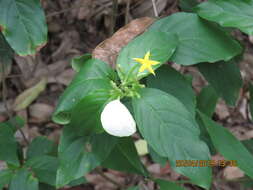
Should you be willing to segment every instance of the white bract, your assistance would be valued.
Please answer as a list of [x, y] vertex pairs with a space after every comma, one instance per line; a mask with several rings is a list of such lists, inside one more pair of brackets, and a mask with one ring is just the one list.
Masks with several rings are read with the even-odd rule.
[[125, 136], [129, 136], [135, 133], [136, 131], [136, 124], [131, 114], [124, 104], [122, 104], [119, 99], [111, 101], [107, 104], [101, 114], [101, 122], [103, 127], [106, 132], [114, 136], [124, 137]]

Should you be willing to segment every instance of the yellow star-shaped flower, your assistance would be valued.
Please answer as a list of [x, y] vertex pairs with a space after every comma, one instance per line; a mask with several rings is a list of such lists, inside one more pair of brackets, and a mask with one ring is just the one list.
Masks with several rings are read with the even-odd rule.
[[151, 57], [150, 51], [149, 51], [145, 54], [144, 59], [140, 58], [134, 58], [132, 59], [141, 64], [142, 64], [140, 68], [139, 69], [139, 73], [145, 71], [143, 70], [147, 70], [154, 75], [155, 75], [155, 73], [152, 67], [154, 65], [160, 64], [160, 62], [152, 60], [150, 60], [150, 55]]

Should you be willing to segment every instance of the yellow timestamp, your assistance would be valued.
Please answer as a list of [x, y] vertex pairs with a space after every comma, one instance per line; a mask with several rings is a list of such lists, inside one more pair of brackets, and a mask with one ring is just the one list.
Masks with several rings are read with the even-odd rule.
[[235, 160], [176, 160], [176, 167], [213, 167], [217, 166], [222, 167], [230, 166], [233, 167], [237, 167], [237, 161]]

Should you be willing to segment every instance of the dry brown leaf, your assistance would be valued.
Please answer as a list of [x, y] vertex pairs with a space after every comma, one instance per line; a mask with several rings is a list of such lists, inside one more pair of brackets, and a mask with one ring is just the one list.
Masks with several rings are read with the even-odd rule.
[[54, 107], [50, 105], [43, 103], [36, 103], [32, 105], [31, 105], [29, 109], [30, 116], [33, 117], [33, 120], [39, 123], [40, 122], [44, 122], [49, 120], [52, 113], [53, 113], [54, 109]]
[[239, 178], [244, 177], [244, 172], [243, 172], [237, 167], [232, 167], [228, 166], [224, 169], [223, 174], [226, 179], [231, 180]]
[[41, 81], [34, 86], [28, 89], [23, 92], [15, 99], [14, 106], [14, 110], [17, 111], [24, 109], [30, 105], [39, 95], [41, 92], [45, 90], [47, 82], [47, 79], [45, 78], [44, 77]]
[[139, 18], [132, 21], [128, 24], [117, 31], [112, 37], [107, 39], [99, 44], [94, 50], [92, 53], [92, 57], [95, 58], [102, 60], [105, 62], [109, 63], [110, 65], [114, 67], [116, 60], [117, 56], [121, 49], [125, 46], [134, 38], [145, 31], [147, 27], [149, 27], [154, 21], [154, 19], [149, 17], [142, 17], [144, 18]]

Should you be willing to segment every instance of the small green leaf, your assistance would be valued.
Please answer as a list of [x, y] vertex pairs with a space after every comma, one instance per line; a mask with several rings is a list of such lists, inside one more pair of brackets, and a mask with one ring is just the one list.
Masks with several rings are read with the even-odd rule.
[[43, 136], [39, 136], [34, 139], [33, 140], [30, 144], [27, 151], [27, 157], [28, 159], [36, 157], [40, 157], [40, 156], [53, 154], [56, 147], [56, 146], [53, 141], [48, 140], [47, 138]]
[[158, 31], [149, 31], [137, 37], [133, 40], [126, 46], [123, 49], [119, 54], [117, 60], [118, 68], [118, 73], [121, 79], [124, 80], [126, 76], [123, 76], [123, 74], [128, 76], [130, 78], [137, 78], [135, 77], [141, 78], [151, 73], [146, 71], [139, 73], [139, 69], [141, 65], [132, 59], [135, 58], [144, 58], [145, 55], [149, 50], [151, 54], [150, 59], [155, 61], [159, 61], [161, 64], [156, 65], [152, 68], [156, 69], [161, 66], [162, 63], [165, 63], [172, 55], [176, 49], [178, 42], [176, 35], [168, 35], [165, 33]]
[[34, 86], [26, 90], [20, 94], [18, 96], [15, 100], [14, 105], [14, 109], [15, 111], [19, 111], [28, 107], [39, 95], [39, 94], [45, 90], [47, 84], [47, 80], [48, 79], [44, 78]]
[[193, 115], [195, 115], [196, 99], [195, 93], [194, 92], [190, 84], [185, 78], [184, 76], [177, 71], [171, 67], [167, 65], [164, 65], [156, 71], [156, 76], [149, 76], [147, 79], [147, 86], [151, 88], [157, 88], [174, 96], [183, 103], [188, 110]]
[[72, 187], [87, 183], [87, 181], [85, 177], [79, 177], [81, 178], [72, 181], [67, 185]]
[[133, 140], [129, 137], [124, 137], [119, 139], [118, 143], [112, 151], [110, 155], [108, 157], [102, 164], [102, 166], [116, 170], [123, 171], [123, 172], [136, 173], [141, 175], [148, 176], [147, 170], [146, 170], [141, 162], [134, 144]]
[[202, 63], [198, 65], [197, 66], [201, 73], [209, 83], [214, 89], [218, 95], [222, 97], [226, 102], [228, 104], [232, 106], [234, 106], [238, 98], [240, 89], [242, 86], [242, 80], [239, 68], [237, 64], [233, 61], [228, 62], [208, 63]]
[[27, 1], [19, 0], [0, 0], [0, 27], [2, 28], [2, 32], [8, 42], [15, 51], [18, 54], [23, 56], [28, 55], [35, 54], [37, 49], [39, 49], [46, 43], [47, 39], [47, 26], [45, 16], [40, 4], [40, 0], [25, 0]]
[[198, 15], [191, 13], [176, 13], [171, 16], [166, 17], [157, 21], [151, 26], [149, 30], [157, 30], [165, 32], [169, 35], [177, 34], [179, 39], [179, 44], [176, 51], [170, 60], [178, 64], [186, 65], [190, 65], [203, 62], [214, 62], [222, 60], [226, 61], [237, 55], [241, 53], [242, 49], [238, 42], [236, 41], [222, 29], [216, 25], [213, 24], [198, 17]]
[[27, 170], [23, 168], [21, 168], [15, 173], [10, 183], [9, 190], [38, 190], [38, 179], [37, 179], [34, 177], [33, 177], [32, 173]]
[[249, 106], [252, 120], [253, 122], [253, 85], [251, 84], [249, 84], [249, 89], [250, 97]]
[[54, 186], [56, 181], [56, 173], [58, 166], [58, 162], [57, 158], [50, 156], [43, 155], [43, 156], [38, 157], [34, 157], [28, 160], [25, 165], [32, 168], [32, 170], [37, 178], [38, 178], [40, 182]]
[[249, 35], [253, 35], [253, 1], [251, 0], [246, 1], [230, 0], [213, 0], [211, 1], [205, 2], [196, 7], [196, 10], [199, 16], [205, 19], [219, 23], [221, 26], [226, 27], [234, 27], [239, 29], [243, 32]]
[[60, 98], [56, 109], [53, 115], [53, 121], [60, 124], [65, 124], [69, 123], [71, 116], [71, 111], [75, 105], [76, 105], [85, 97], [91, 93], [100, 89], [107, 89], [111, 87], [110, 83], [110, 79], [115, 78], [115, 74], [113, 70], [109, 66], [108, 64], [102, 61], [95, 59], [90, 59], [83, 65], [81, 69], [76, 75], [69, 86], [64, 92]]
[[227, 159], [232, 160], [236, 160], [237, 163], [239, 168], [243, 170], [248, 176], [253, 177], [253, 169], [252, 171], [253, 165], [253, 157], [250, 153], [239, 140], [236, 139], [227, 129], [220, 125], [216, 123], [203, 114], [199, 112], [199, 113], [204, 124], [209, 134], [216, 149]]
[[218, 99], [218, 97], [214, 89], [213, 89], [210, 85], [203, 88], [202, 88], [200, 93], [197, 97], [197, 107], [201, 112], [206, 114], [207, 116], [211, 117], [213, 114], [215, 110]]
[[86, 62], [88, 60], [92, 58], [91, 54], [84, 54], [84, 55], [77, 57], [73, 58], [71, 61], [72, 68], [77, 72], [79, 72], [83, 66]]
[[15, 165], [15, 166], [19, 166], [19, 161], [17, 153], [17, 143], [14, 137], [14, 134], [15, 130], [7, 124], [5, 123], [0, 123], [0, 160], [6, 161], [7, 163]]
[[60, 141], [59, 150], [59, 158], [60, 164], [57, 172], [56, 185], [57, 187], [61, 187], [69, 183], [74, 180], [76, 180], [83, 176], [92, 170], [105, 160], [112, 150], [117, 142], [117, 138], [104, 133], [105, 134], [100, 134], [89, 137], [81, 137], [69, 126], [65, 126]]
[[4, 186], [9, 184], [11, 180], [13, 175], [13, 171], [12, 171], [8, 169], [4, 170], [0, 170], [0, 190], [2, 190], [2, 189]]
[[176, 167], [176, 160], [207, 160], [210, 158], [210, 154], [207, 145], [199, 139], [200, 132], [197, 124], [193, 116], [179, 100], [173, 96], [157, 89], [145, 88], [140, 91], [141, 98], [133, 99], [134, 116], [140, 131], [143, 137], [156, 152], [163, 157], [167, 157], [169, 159], [171, 167], [177, 172], [190, 178], [192, 182], [200, 186], [208, 189], [211, 182], [211, 169], [207, 167]]
[[160, 190], [171, 190], [169, 189], [174, 190], [185, 190], [185, 189], [176, 184], [176, 183], [160, 179], [156, 179], [155, 182], [160, 186]]

